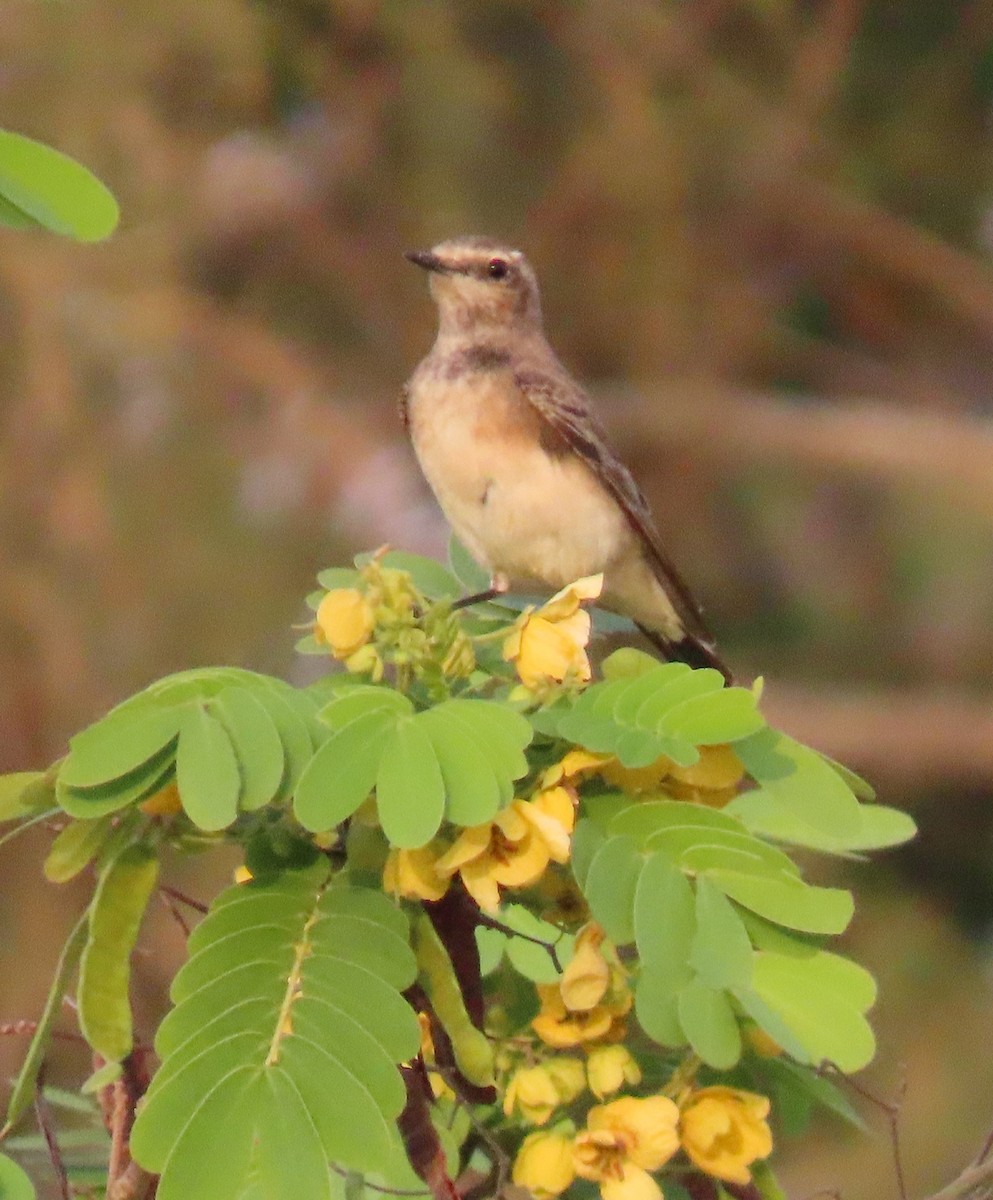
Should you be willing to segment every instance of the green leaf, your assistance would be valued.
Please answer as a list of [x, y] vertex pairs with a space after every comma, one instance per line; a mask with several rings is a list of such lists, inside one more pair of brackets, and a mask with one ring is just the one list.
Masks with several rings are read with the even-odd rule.
[[45, 772], [21, 772], [0, 776], [0, 822], [18, 819], [30, 815], [35, 809], [50, 806], [54, 800], [54, 796], [47, 799], [47, 803], [40, 803], [39, 786], [45, 778]]
[[445, 598], [457, 599], [462, 589], [456, 576], [440, 563], [433, 559], [403, 551], [388, 551], [380, 560], [384, 567], [405, 571], [410, 574], [416, 588], [430, 599], [437, 600]]
[[804, 821], [801, 816], [775, 796], [762, 788], [743, 793], [730, 802], [723, 811], [736, 817], [752, 832], [786, 844], [801, 846], [836, 855], [847, 855], [899, 845], [916, 835], [916, 825], [910, 815], [900, 810], [880, 805], [862, 804], [859, 808], [860, 826], [848, 836], [840, 837], [828, 834]]
[[95, 1095], [104, 1088], [115, 1082], [123, 1076], [123, 1064], [118, 1061], [110, 1061], [105, 1063], [90, 1074], [79, 1087], [81, 1095]]
[[237, 685], [224, 688], [212, 701], [211, 710], [221, 721], [233, 746], [241, 782], [239, 801], [242, 810], [252, 811], [270, 802], [279, 790], [286, 766], [283, 745], [277, 726], [263, 703], [252, 691]]
[[337, 730], [313, 757], [301, 776], [296, 788], [294, 810], [297, 818], [305, 828], [315, 832], [331, 829], [351, 815], [364, 801], [372, 791], [385, 747], [398, 719], [394, 709], [383, 707], [365, 712]]
[[522, 714], [499, 702], [486, 700], [457, 699], [444, 702], [439, 708], [444, 710], [446, 717], [455, 718], [475, 737], [480, 748], [488, 758], [501, 789], [501, 807], [507, 806], [514, 797], [514, 781], [526, 775], [530, 769], [524, 750], [533, 738], [533, 729], [529, 721]]
[[488, 590], [490, 582], [488, 573], [472, 557], [461, 542], [453, 535], [450, 539], [448, 547], [448, 558], [452, 573], [456, 576], [468, 596]]
[[131, 1051], [133, 1040], [129, 991], [130, 960], [144, 912], [158, 876], [158, 861], [152, 852], [143, 846], [134, 845], [127, 848], [104, 869], [90, 906], [88, 936], [81, 958], [77, 995], [80, 1028], [93, 1050], [108, 1060], [119, 1061]]
[[601, 664], [601, 672], [604, 679], [609, 681], [637, 677], [656, 669], [659, 665], [658, 659], [649, 654], [632, 647], [621, 647], [606, 657]]
[[660, 962], [646, 964], [639, 973], [635, 993], [635, 1013], [639, 1024], [646, 1034], [660, 1045], [673, 1048], [686, 1045], [687, 1039], [679, 1019], [679, 991], [691, 980], [691, 972], [685, 963]]
[[176, 759], [176, 780], [183, 808], [195, 825], [206, 831], [216, 831], [228, 827], [236, 818], [241, 782], [238, 764], [232, 743], [222, 722], [198, 704], [184, 711]]
[[287, 695], [293, 690], [277, 681], [279, 686], [263, 687], [252, 693], [260, 700], [277, 729], [283, 748], [285, 767], [275, 801], [283, 801], [293, 794], [304, 771], [314, 755], [314, 743], [307, 723]]
[[716, 989], [740, 987], [747, 987], [751, 979], [753, 952], [747, 930], [733, 905], [707, 878], [699, 878], [696, 885], [696, 926], [688, 961], [706, 984]]
[[334, 567], [323, 570], [316, 577], [320, 586], [327, 591], [343, 588], [355, 588], [359, 581], [359, 572], [351, 568]]
[[570, 864], [573, 877], [577, 885], [585, 895], [589, 869], [595, 855], [606, 840], [606, 835], [598, 824], [593, 819], [583, 818], [578, 821], [572, 836]]
[[612, 941], [620, 946], [635, 940], [634, 906], [636, 888], [644, 863], [635, 840], [625, 835], [606, 839], [591, 859], [583, 890], [592, 914]]
[[84, 788], [68, 787], [60, 776], [56, 784], [56, 798], [59, 804], [69, 815], [82, 819], [92, 819], [111, 813], [155, 794], [174, 776], [175, 746], [171, 743], [136, 771], [102, 785]]
[[16, 227], [37, 226], [87, 243], [108, 237], [117, 225], [119, 214], [117, 202], [105, 185], [75, 160], [37, 141], [8, 131], [0, 131], [0, 197], [5, 202], [0, 211], [0, 222]]
[[867, 1132], [866, 1124], [843, 1091], [825, 1076], [816, 1074], [808, 1067], [791, 1061], [783, 1057], [762, 1060], [761, 1067], [763, 1075], [767, 1076], [775, 1095], [775, 1110], [782, 1113], [784, 1094], [791, 1094], [805, 1100], [808, 1106], [812, 1102], [832, 1113], [861, 1132]]
[[113, 829], [113, 823], [110, 815], [97, 819], [72, 821], [55, 838], [43, 865], [44, 876], [52, 883], [63, 883], [72, 879], [90, 863], [103, 846]]
[[414, 717], [400, 718], [383, 749], [376, 776], [376, 787], [378, 811], [383, 832], [392, 845], [404, 848], [415, 848], [425, 845], [436, 833], [444, 817], [445, 805], [445, 785], [437, 756], [422, 722]]
[[730, 687], [714, 694], [693, 698], [667, 713], [659, 723], [658, 731], [664, 735], [685, 740], [697, 746], [737, 742], [763, 728], [766, 722], [756, 707], [756, 697], [750, 689]]
[[36, 1194], [33, 1184], [28, 1176], [19, 1165], [6, 1155], [0, 1153], [0, 1200], [35, 1200]]
[[10, 1096], [4, 1125], [0, 1132], [0, 1137], [5, 1137], [30, 1107], [33, 1100], [38, 1074], [48, 1050], [54, 1028], [61, 1013], [64, 999], [87, 940], [89, 925], [89, 913], [85, 912], [76, 923], [63, 946], [43, 1010]]
[[71, 739], [69, 753], [59, 769], [59, 783], [71, 788], [86, 789], [122, 779], [138, 771], [173, 744], [178, 735], [182, 714], [179, 709], [142, 706], [132, 708], [127, 705], [113, 711], [101, 720]]
[[851, 893], [842, 889], [815, 887], [798, 880], [791, 882], [719, 869], [708, 872], [708, 877], [730, 898], [766, 919], [789, 928], [811, 933], [834, 934], [842, 932], [850, 922], [854, 909]]
[[742, 1048], [740, 1030], [730, 1001], [723, 990], [712, 988], [700, 978], [693, 980], [680, 991], [678, 999], [679, 1020], [690, 1045], [706, 1064], [717, 1069], [728, 1069], [736, 1064], [740, 1057]]
[[647, 859], [639, 877], [634, 898], [634, 924], [639, 956], [644, 964], [653, 965], [665, 962], [683, 964], [688, 963], [695, 934], [696, 916], [693, 892], [684, 874], [667, 854], [657, 851]]
[[701, 872], [718, 867], [790, 880], [799, 877], [798, 869], [788, 856], [751, 835], [742, 824], [725, 810], [719, 810], [675, 800], [640, 801], [616, 816], [610, 827], [612, 833], [627, 833], [635, 837], [643, 848], [664, 850], [685, 869]]
[[395, 1151], [395, 1121], [405, 1102], [405, 1089], [395, 1065], [417, 1053], [419, 1032], [415, 1015], [400, 993], [414, 981], [416, 966], [407, 938], [407, 919], [381, 892], [328, 884], [328, 866], [322, 865], [233, 888], [221, 894], [190, 940], [191, 957], [175, 978], [172, 993], [176, 1006], [160, 1027], [155, 1046], [164, 1060], [146, 1096], [132, 1134], [131, 1153], [145, 1169], [162, 1174], [158, 1195], [163, 1200], [214, 1200], [241, 1197], [258, 1168], [266, 1178], [265, 1195], [296, 1195], [304, 1178], [308, 1195], [324, 1196], [318, 1165], [331, 1161], [356, 1171], [378, 1171]]
[[427, 732], [439, 762], [445, 785], [445, 815], [448, 820], [467, 827], [487, 821], [513, 800], [513, 781], [528, 773], [528, 761], [524, 756], [524, 746], [530, 742], [532, 734], [530, 723], [512, 709], [492, 701], [470, 700], [448, 700], [417, 716], [417, 723]]
[[334, 730], [339, 730], [359, 717], [372, 712], [389, 711], [399, 717], [413, 714], [414, 708], [405, 695], [388, 686], [357, 684], [338, 693], [317, 712], [318, 719]]
[[479, 735], [461, 710], [452, 710], [448, 701], [419, 715], [418, 722], [430, 740], [442, 774], [445, 797], [445, 817], [456, 825], [467, 826], [481, 824], [493, 817], [503, 805], [508, 787], [512, 789], [512, 780], [505, 770], [497, 777], [491, 757], [481, 748]]
[[[869, 973], [851, 961], [823, 951], [804, 959], [762, 951], [756, 953], [751, 991], [780, 1018], [803, 1047], [808, 1061], [815, 1064], [829, 1061], [848, 1074], [860, 1069], [871, 1061], [875, 1051], [875, 1042], [871, 1028], [863, 1015], [875, 1000], [875, 984]], [[751, 1014], [779, 1042], [778, 1033], [770, 1029], [753, 1008]], [[741, 1002], [748, 1008], [748, 992], [740, 993]]]
[[841, 776], [813, 750], [771, 729], [765, 729], [736, 743], [735, 751], [750, 775], [786, 809], [820, 832], [834, 838], [845, 838], [857, 835], [861, 823], [859, 801]]
[[511, 929], [526, 937], [512, 936], [506, 939], [506, 953], [511, 964], [518, 973], [536, 983], [555, 983], [561, 978], [551, 955], [544, 946], [525, 938], [539, 939], [547, 945], [553, 946], [560, 967], [564, 968], [572, 958], [575, 940], [573, 935], [563, 933], [559, 928], [537, 917], [522, 905], [513, 904], [501, 911], [501, 920]]

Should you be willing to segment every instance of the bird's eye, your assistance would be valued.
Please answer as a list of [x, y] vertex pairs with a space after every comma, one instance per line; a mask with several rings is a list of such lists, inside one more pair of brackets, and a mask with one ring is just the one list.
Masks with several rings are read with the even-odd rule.
[[504, 278], [507, 274], [509, 269], [508, 265], [503, 259], [497, 258], [492, 258], [487, 266], [487, 272], [490, 278], [498, 280]]

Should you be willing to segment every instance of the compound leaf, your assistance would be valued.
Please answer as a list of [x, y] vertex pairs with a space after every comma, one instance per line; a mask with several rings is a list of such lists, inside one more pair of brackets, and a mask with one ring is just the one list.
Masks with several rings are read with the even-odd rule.
[[[406, 1092], [395, 1065], [417, 1053], [419, 1032], [415, 1015], [400, 994], [417, 975], [404, 915], [381, 892], [328, 884], [328, 867], [323, 864], [226, 890], [191, 937], [191, 957], [173, 982], [175, 1008], [161, 1025], [155, 1044], [164, 1061], [150, 1088], [132, 1134], [132, 1153], [146, 1169], [163, 1173], [158, 1192], [168, 1200], [212, 1200], [243, 1195], [252, 1181], [265, 1180], [266, 1195], [297, 1194], [302, 1156], [308, 1195], [323, 1196], [327, 1161], [358, 1171], [378, 1169], [394, 1152], [397, 1120]], [[214, 1169], [218, 1137], [224, 1141], [223, 1170]]]

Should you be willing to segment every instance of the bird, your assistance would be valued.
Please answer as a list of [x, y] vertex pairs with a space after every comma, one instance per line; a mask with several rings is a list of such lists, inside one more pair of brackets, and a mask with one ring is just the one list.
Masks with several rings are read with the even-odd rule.
[[665, 659], [718, 670], [729, 684], [733, 676], [720, 657], [699, 605], [666, 554], [647, 502], [633, 478], [611, 446], [585, 392], [564, 367], [545, 337], [537, 276], [523, 253], [488, 237], [472, 236], [444, 240], [428, 250], [406, 251], [405, 258], [428, 272], [439, 319], [436, 339], [401, 391], [400, 413], [422, 471], [455, 535], [491, 578], [491, 597], [507, 591], [555, 591], [578, 579], [603, 573], [603, 589], [598, 604], [632, 620]]

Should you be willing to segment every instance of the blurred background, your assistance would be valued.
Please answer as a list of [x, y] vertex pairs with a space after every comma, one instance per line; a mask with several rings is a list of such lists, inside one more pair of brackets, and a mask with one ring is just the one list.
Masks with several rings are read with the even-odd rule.
[[[192, 665], [235, 664], [305, 680], [292, 629], [317, 570], [381, 544], [442, 555], [448, 537], [395, 417], [398, 389], [434, 336], [425, 280], [400, 254], [460, 232], [495, 234], [525, 249], [539, 270], [550, 339], [595, 395], [608, 428], [651, 500], [666, 540], [742, 678], [764, 674], [770, 719], [870, 776], [885, 802], [910, 808], [923, 829], [918, 843], [871, 866], [812, 863], [814, 877], [856, 887], [860, 909], [846, 947], [880, 977], [879, 1060], [861, 1082], [885, 1101], [903, 1097], [899, 1122], [911, 1195], [946, 1183], [977, 1150], [993, 1120], [993, 937], [993, 6], [980, 0], [168, 0], [153, 6], [98, 0], [0, 0], [0, 109], [4, 126], [49, 142], [96, 170], [122, 201], [123, 225], [110, 243], [85, 248], [42, 235], [0, 231], [0, 770], [42, 767], [62, 752], [67, 736], [158, 675]], [[0, 1021], [37, 1016], [63, 934], [88, 889], [38, 884], [47, 833], [39, 830], [0, 852]], [[870, 1105], [868, 1139], [827, 1123], [778, 1154], [791, 1197], [837, 1188], [849, 1200], [897, 1195], [885, 1121]], [[183, 941], [165, 912], [147, 926], [137, 983], [149, 1030]], [[89, 1066], [71, 1045], [49, 1077], [79, 1082]], [[14, 1072], [26, 1039], [0, 1037], [0, 1074]], [[185, 887], [208, 898], [217, 883], [184, 866]]]

